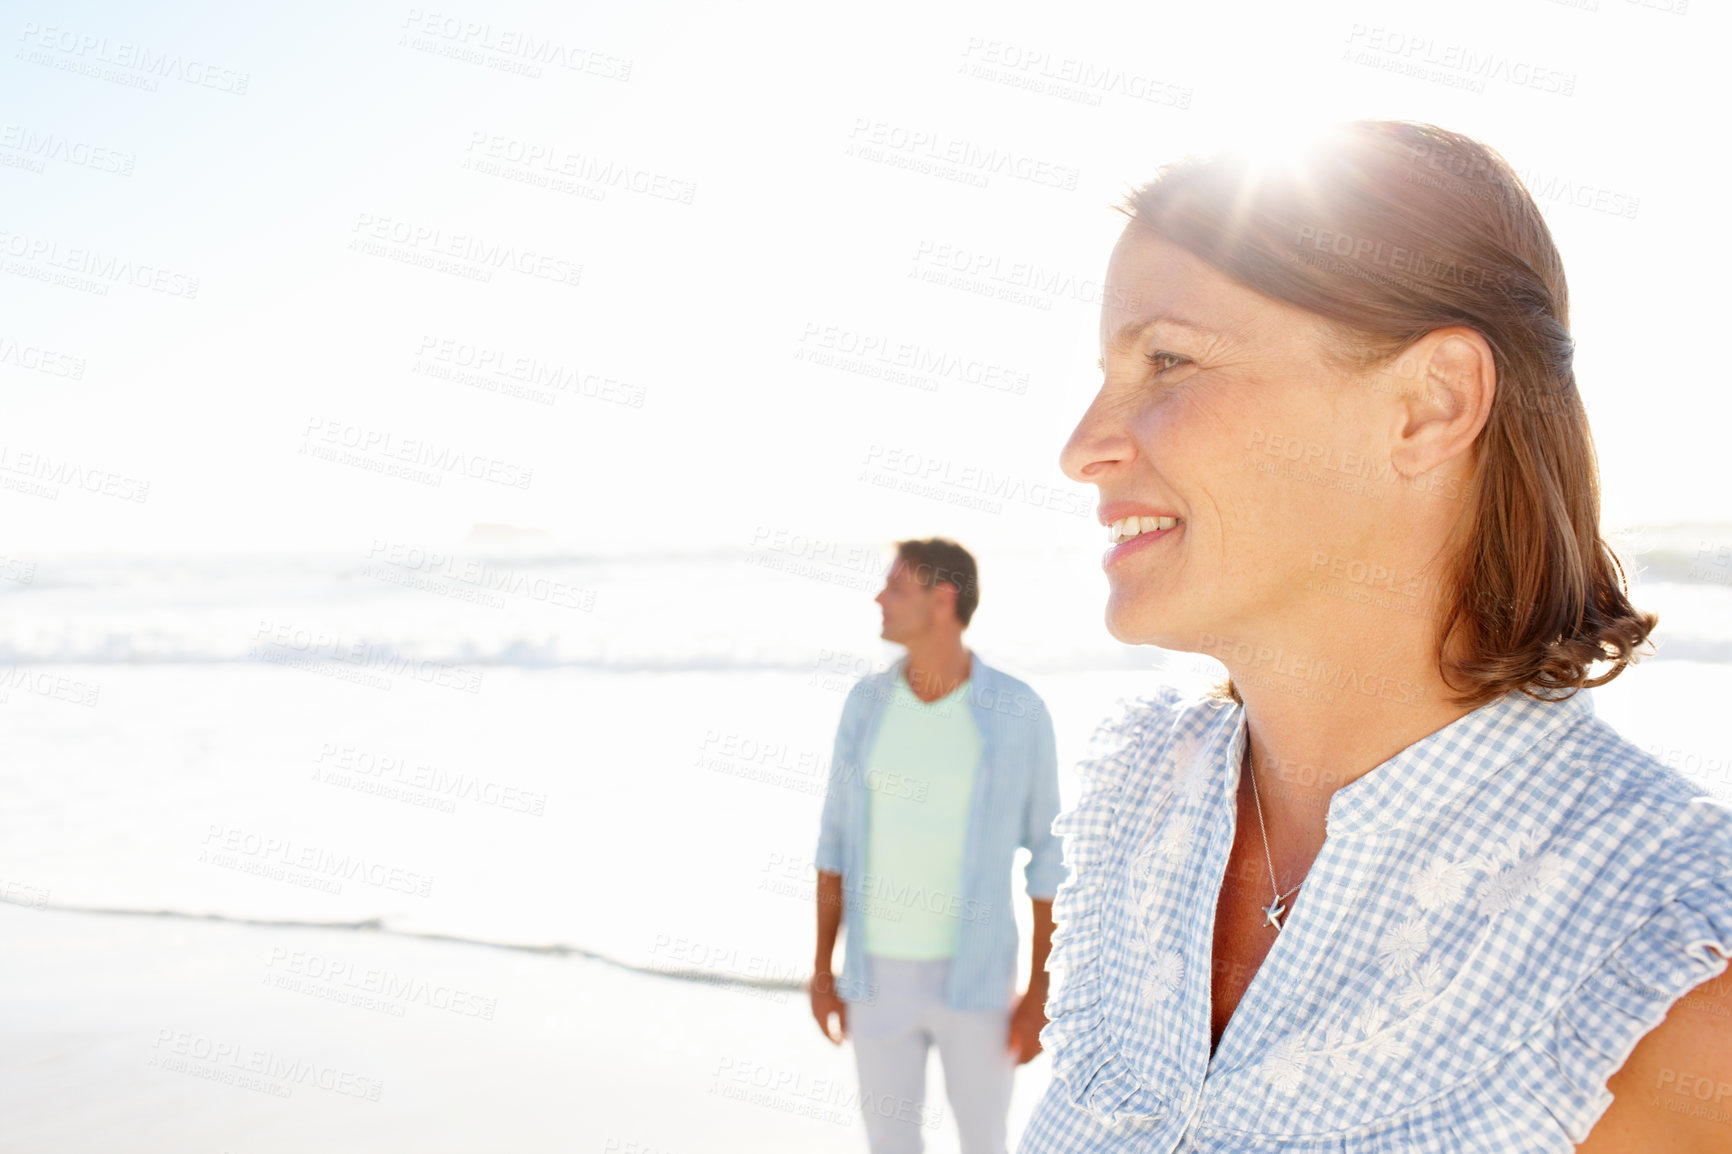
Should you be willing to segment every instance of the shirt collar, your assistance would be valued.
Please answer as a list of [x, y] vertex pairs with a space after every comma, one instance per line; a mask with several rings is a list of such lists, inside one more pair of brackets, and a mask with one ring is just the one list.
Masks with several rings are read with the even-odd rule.
[[[1578, 721], [1595, 715], [1589, 692], [1580, 689], [1567, 699], [1542, 702], [1514, 689], [1411, 744], [1374, 769], [1334, 792], [1327, 815], [1327, 836], [1366, 834], [1398, 827], [1441, 810], [1455, 796], [1498, 773], [1519, 756], [1531, 752]], [[1230, 798], [1237, 789], [1246, 736], [1245, 706], [1237, 704], [1225, 722], [1230, 726], [1224, 784]]]

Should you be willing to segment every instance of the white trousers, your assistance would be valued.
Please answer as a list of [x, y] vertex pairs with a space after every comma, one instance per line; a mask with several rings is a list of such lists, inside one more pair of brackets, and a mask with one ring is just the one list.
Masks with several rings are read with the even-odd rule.
[[1011, 1007], [993, 1011], [955, 1011], [944, 1004], [950, 960], [910, 960], [868, 955], [876, 997], [872, 1002], [848, 1002], [848, 1024], [858, 1069], [862, 1110], [871, 1154], [922, 1154], [925, 1131], [937, 1129], [943, 1113], [924, 1104], [929, 1046], [937, 1044], [951, 1113], [960, 1134], [960, 1154], [1007, 1154], [1007, 1118], [1016, 1063], [1007, 1048]]

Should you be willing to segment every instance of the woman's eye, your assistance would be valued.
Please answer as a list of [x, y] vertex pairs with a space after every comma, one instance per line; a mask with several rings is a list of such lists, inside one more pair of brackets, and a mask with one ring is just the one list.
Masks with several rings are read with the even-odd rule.
[[1145, 355], [1145, 360], [1158, 372], [1168, 370], [1180, 364], [1187, 363], [1189, 359], [1177, 354], [1156, 350]]

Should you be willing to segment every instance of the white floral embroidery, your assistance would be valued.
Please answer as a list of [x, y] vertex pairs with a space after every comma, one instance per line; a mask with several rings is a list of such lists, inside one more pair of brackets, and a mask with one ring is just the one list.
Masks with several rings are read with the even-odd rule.
[[[1293, 1062], [1302, 1070], [1311, 1057], [1326, 1059], [1330, 1069], [1343, 1078], [1365, 1074], [1367, 1058], [1394, 1061], [1411, 1056], [1410, 1032], [1417, 1022], [1435, 1008], [1447, 982], [1441, 961], [1423, 956], [1432, 944], [1429, 923], [1417, 915], [1389, 928], [1379, 940], [1375, 960], [1388, 976], [1407, 979], [1390, 1000], [1404, 1017], [1393, 1019], [1388, 1005], [1380, 1001], [1365, 1004], [1345, 1028], [1337, 1024], [1305, 1043], [1292, 1038], [1293, 1048], [1272, 1068], [1282, 1082], [1291, 1080]], [[1413, 879], [1413, 903], [1426, 912], [1443, 909], [1462, 900], [1475, 873], [1485, 873], [1473, 898], [1478, 912], [1494, 918], [1560, 882], [1565, 868], [1561, 856], [1551, 852], [1536, 852], [1544, 839], [1530, 827], [1507, 838], [1492, 852], [1461, 860], [1436, 857]]]
[[1407, 1042], [1397, 1038], [1393, 1032], [1387, 1030], [1369, 1039], [1370, 1048], [1382, 1059], [1390, 1060], [1408, 1057], [1411, 1053], [1411, 1047]]
[[1170, 879], [1161, 876], [1157, 855], [1152, 847], [1145, 846], [1133, 864], [1127, 904], [1131, 907], [1131, 946], [1146, 967], [1138, 987], [1141, 998], [1148, 1002], [1164, 1002], [1174, 996], [1181, 987], [1184, 974], [1183, 956], [1168, 944], [1171, 937], [1159, 915], [1163, 905], [1170, 897]]
[[1388, 1020], [1388, 1012], [1382, 1004], [1374, 1002], [1364, 1007], [1353, 1021], [1352, 1028], [1362, 1039], [1371, 1037], [1383, 1028]]
[[1170, 772], [1182, 781], [1185, 797], [1188, 802], [1194, 804], [1202, 800], [1206, 794], [1212, 768], [1207, 758], [1200, 757], [1202, 738], [1194, 733], [1175, 748], [1169, 759]]
[[1480, 913], [1489, 918], [1495, 918], [1534, 895], [1548, 891], [1562, 878], [1564, 862], [1556, 853], [1545, 853], [1517, 862], [1488, 877], [1482, 884], [1477, 896], [1477, 907]]
[[1157, 851], [1161, 857], [1170, 862], [1180, 859], [1188, 852], [1195, 829], [1195, 818], [1189, 811], [1175, 813], [1169, 818], [1165, 829], [1162, 834]]
[[1259, 1067], [1260, 1074], [1269, 1084], [1282, 1093], [1294, 1093], [1303, 1080], [1308, 1059], [1298, 1039], [1290, 1037], [1275, 1044]]
[[1343, 1049], [1329, 1054], [1329, 1062], [1332, 1073], [1340, 1080], [1344, 1082], [1356, 1081], [1365, 1075], [1365, 1069], [1361, 1060], [1350, 1051]]
[[1471, 861], [1453, 861], [1440, 857], [1434, 859], [1420, 874], [1414, 885], [1414, 898], [1422, 910], [1433, 911], [1458, 903], [1465, 894], [1469, 879], [1475, 868]]
[[1167, 763], [1175, 775], [1188, 771], [1202, 743], [1201, 734], [1191, 732], [1177, 742], [1168, 754]]
[[1156, 888], [1133, 883], [1125, 887], [1123, 903], [1125, 911], [1125, 921], [1129, 928], [1129, 944], [1132, 949], [1145, 952], [1150, 948], [1147, 942], [1147, 919], [1154, 914]]
[[1319, 1040], [1314, 1036], [1306, 1042], [1292, 1037], [1284, 1043], [1289, 1047], [1278, 1056], [1273, 1053], [1264, 1066], [1265, 1077], [1273, 1084], [1290, 1092], [1285, 1084], [1299, 1077], [1292, 1070], [1304, 1071], [1313, 1057], [1324, 1059], [1338, 1080], [1356, 1079], [1368, 1075], [1367, 1058], [1373, 1056], [1379, 1059], [1392, 1060], [1411, 1056], [1411, 1044], [1397, 1035], [1401, 1027], [1411, 1024], [1412, 1019], [1394, 1021], [1381, 1003], [1372, 1003], [1363, 1007], [1347, 1026], [1337, 1024], [1327, 1027]]
[[1160, 950], [1153, 959], [1143, 980], [1142, 991], [1144, 998], [1151, 1002], [1164, 1002], [1176, 994], [1182, 985], [1184, 970], [1183, 958], [1176, 950]]
[[1413, 918], [1394, 927], [1383, 936], [1377, 951], [1377, 960], [1391, 973], [1398, 976], [1410, 972], [1430, 943], [1429, 931], [1421, 919]]
[[1487, 868], [1496, 868], [1517, 862], [1527, 857], [1540, 847], [1546, 837], [1536, 826], [1530, 825], [1514, 834], [1490, 851], [1488, 856], [1490, 864]]
[[1409, 975], [1409, 983], [1397, 995], [1397, 1003], [1404, 1010], [1410, 1010], [1415, 1006], [1431, 1000], [1440, 993], [1444, 981], [1441, 963], [1435, 959], [1429, 959], [1418, 964]]
[[1155, 915], [1167, 896], [1163, 891], [1165, 886], [1158, 880], [1152, 879], [1136, 889], [1138, 912], [1139, 916], [1137, 920], [1139, 926]]

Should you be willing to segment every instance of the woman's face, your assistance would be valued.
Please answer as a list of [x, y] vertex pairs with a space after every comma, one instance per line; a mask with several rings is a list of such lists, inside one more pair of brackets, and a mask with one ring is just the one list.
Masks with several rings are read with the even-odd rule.
[[1061, 452], [1061, 465], [1069, 478], [1098, 486], [1104, 523], [1130, 514], [1177, 517], [1177, 526], [1114, 546], [1102, 561], [1111, 585], [1105, 623], [1121, 642], [1208, 653], [1211, 646], [1281, 636], [1301, 609], [1338, 613], [1342, 605], [1309, 587], [1328, 574], [1333, 559], [1354, 560], [1388, 555], [1395, 528], [1388, 523], [1402, 477], [1390, 471], [1388, 447], [1400, 427], [1393, 392], [1371, 375], [1345, 374], [1322, 359], [1328, 336], [1319, 317], [1247, 289], [1154, 232], [1134, 223], [1121, 235], [1109, 262], [1101, 321], [1102, 385]]

